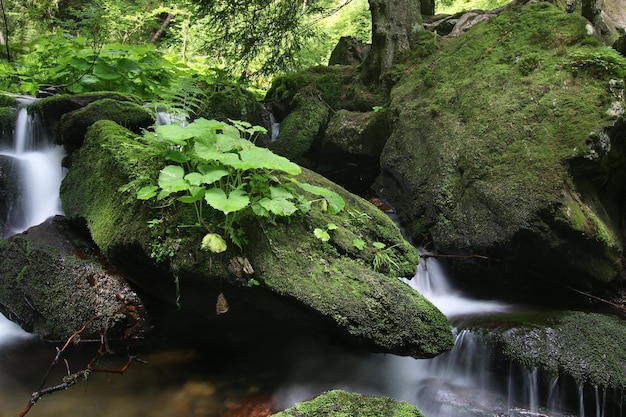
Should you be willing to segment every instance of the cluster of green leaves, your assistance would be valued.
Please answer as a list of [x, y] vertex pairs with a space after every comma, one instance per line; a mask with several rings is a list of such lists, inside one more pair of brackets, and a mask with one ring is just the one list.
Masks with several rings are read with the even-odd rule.
[[[375, 271], [391, 271], [400, 269], [398, 265], [393, 258], [393, 250], [395, 246], [387, 246], [385, 243], [377, 241], [373, 242], [370, 247], [364, 240], [357, 238], [351, 241], [355, 248], [361, 251], [367, 250], [372, 252], [372, 266]], [[328, 223], [325, 228], [314, 228], [314, 236], [323, 242], [329, 242], [331, 239], [331, 232], [338, 229], [337, 225], [333, 223]]]
[[[264, 148], [258, 147], [253, 142], [255, 135], [266, 129], [240, 121], [222, 122], [200, 118], [187, 125], [175, 124], [157, 126], [154, 133], [146, 133], [156, 146], [162, 147], [164, 159], [170, 163], [160, 170], [157, 184], [145, 186], [138, 191], [137, 197], [142, 200], [155, 199], [194, 205], [197, 223], [193, 226], [203, 227], [208, 233], [203, 238], [201, 248], [216, 253], [224, 252], [227, 247], [225, 236], [242, 250], [247, 241], [242, 225], [244, 218], [254, 217], [274, 220], [308, 212], [314, 202], [319, 202], [324, 210], [334, 214], [342, 210], [345, 204], [342, 198], [332, 190], [297, 181], [294, 177], [302, 171], [298, 165]], [[316, 200], [309, 200], [301, 193], [296, 188], [316, 196]]]
[[49, 85], [62, 86], [70, 93], [79, 93], [91, 91], [115, 91], [132, 93], [147, 100], [153, 99], [169, 86], [172, 80], [191, 73], [185, 66], [176, 64], [165, 59], [158, 53], [153, 45], [133, 46], [118, 44], [107, 44], [99, 51], [94, 51], [87, 38], [73, 37], [65, 33], [59, 33], [39, 40], [28, 54], [22, 56], [21, 60], [15, 63], [1, 62], [0, 67], [0, 89], [7, 91], [25, 94], [35, 94], [40, 87]]

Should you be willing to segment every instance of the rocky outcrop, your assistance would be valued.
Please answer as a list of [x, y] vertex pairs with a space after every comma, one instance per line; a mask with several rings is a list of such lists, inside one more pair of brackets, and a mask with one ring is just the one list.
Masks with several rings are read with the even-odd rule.
[[[584, 383], [590, 386], [610, 388], [621, 396], [626, 387], [626, 321], [615, 316], [591, 313], [567, 311], [552, 313], [521, 313], [503, 317], [502, 326], [491, 327], [488, 339], [500, 359], [521, 365], [529, 369], [539, 369], [552, 376], [567, 375], [579, 385]], [[498, 322], [498, 318], [492, 317], [488, 320], [488, 326]]]
[[55, 142], [63, 145], [68, 152], [70, 152], [80, 147], [84, 138], [87, 128], [99, 120], [112, 120], [126, 127], [133, 132], [138, 133], [154, 124], [155, 120], [153, 113], [141, 106], [129, 101], [120, 101], [115, 99], [105, 98], [101, 98], [79, 109], [63, 114], [59, 122], [56, 126]]
[[[134, 196], [139, 183], [155, 177], [161, 167], [153, 147], [146, 144], [143, 138], [110, 121], [99, 121], [89, 129], [84, 145], [72, 155], [73, 162], [61, 188], [63, 207], [68, 217], [85, 224], [93, 239], [108, 260], [140, 287], [157, 298], [174, 302], [176, 292], [173, 282], [178, 282], [182, 308], [215, 318], [208, 333], [220, 334], [222, 344], [228, 337], [230, 328], [248, 328], [263, 322], [272, 323], [276, 332], [300, 326], [327, 329], [349, 342], [369, 349], [419, 357], [432, 357], [452, 347], [451, 333], [445, 317], [425, 299], [398, 280], [396, 276], [413, 276], [417, 259], [415, 249], [403, 239], [397, 227], [378, 209], [313, 173], [305, 171], [299, 179], [334, 190], [342, 195], [348, 206], [337, 215], [331, 215], [316, 206], [306, 217], [273, 224], [251, 220], [244, 225], [249, 242], [244, 252], [234, 249], [211, 255], [199, 249], [204, 232], [189, 226], [195, 216], [192, 205], [163, 207], [156, 210]], [[385, 242], [389, 259], [388, 267], [377, 272], [372, 266], [377, 254], [370, 242]], [[326, 228], [329, 222], [336, 225], [330, 242], [323, 242], [312, 234], [313, 228]], [[225, 310], [224, 297], [231, 306], [227, 314], [217, 315], [207, 305], [207, 298], [220, 300], [219, 313]], [[157, 215], [165, 235], [153, 236], [147, 225]], [[163, 264], [156, 264], [149, 255], [156, 252], [166, 254]], [[355, 238], [368, 243], [364, 251], [354, 245]]]
[[[395, 121], [392, 134], [381, 156], [382, 172], [375, 189], [394, 205], [421, 241], [424, 235], [438, 251], [461, 257], [447, 259], [467, 288], [482, 294], [537, 298], [539, 292], [548, 302], [555, 294], [545, 290], [553, 283], [591, 291], [601, 291], [605, 284], [615, 281], [622, 268], [623, 242], [622, 225], [624, 170], [623, 159], [624, 109], [623, 58], [586, 33], [586, 20], [564, 12], [546, 3], [535, 4], [501, 14], [473, 28], [460, 38], [449, 42], [429, 59], [423, 60], [410, 76], [404, 77], [393, 89], [390, 109]], [[489, 259], [481, 261], [468, 255], [477, 254]]]
[[385, 417], [423, 417], [423, 414], [415, 407], [405, 402], [399, 402], [387, 397], [375, 397], [369, 396], [337, 390], [332, 390], [324, 393], [310, 400], [298, 404], [293, 407], [281, 412], [271, 415], [274, 417], [316, 417], [322, 415], [331, 417], [336, 416]]
[[142, 339], [150, 327], [148, 315], [140, 299], [121, 276], [104, 268], [97, 258], [97, 252], [91, 243], [73, 232], [67, 221], [59, 216], [0, 243], [0, 310], [9, 319], [19, 324], [26, 330], [44, 339], [65, 340], [75, 332], [86, 326], [80, 337], [84, 339], [99, 338], [104, 335], [111, 340], [117, 339], [132, 340]]

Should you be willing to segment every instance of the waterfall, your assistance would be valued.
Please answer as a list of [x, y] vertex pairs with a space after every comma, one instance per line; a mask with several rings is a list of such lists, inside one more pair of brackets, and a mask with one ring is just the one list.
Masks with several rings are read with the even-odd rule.
[[0, 239], [24, 231], [33, 226], [41, 223], [51, 216], [62, 213], [59, 195], [59, 189], [64, 173], [61, 164], [64, 155], [63, 146], [54, 145], [52, 141], [47, 135], [38, 119], [28, 113], [27, 108], [32, 100], [21, 99], [16, 122], [12, 145], [0, 149], [0, 175], [6, 175], [5, 185], [6, 190], [2, 190], [6, 200], [3, 216], [0, 220], [0, 225], [5, 224], [0, 231]]

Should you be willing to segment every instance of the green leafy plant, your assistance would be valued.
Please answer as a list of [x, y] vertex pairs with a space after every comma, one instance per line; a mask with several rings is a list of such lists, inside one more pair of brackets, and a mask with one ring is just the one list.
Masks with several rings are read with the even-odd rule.
[[324, 242], [328, 242], [331, 238], [329, 232], [337, 229], [337, 225], [336, 225], [332, 223], [328, 223], [325, 229], [317, 228], [314, 229], [314, 236]]
[[394, 269], [400, 269], [396, 262], [392, 259], [391, 252], [395, 245], [388, 247], [382, 242], [373, 242], [374, 253], [374, 257], [372, 262], [374, 270], [378, 271], [385, 270], [390, 271]]
[[[160, 170], [157, 183], [142, 187], [137, 193], [137, 198], [144, 200], [156, 199], [165, 201], [169, 204], [179, 203], [193, 205], [197, 222], [193, 226], [201, 227], [207, 232], [202, 240], [201, 249], [219, 254], [227, 249], [227, 239], [242, 250], [247, 241], [241, 222], [248, 217], [265, 218], [271, 220], [286, 218], [309, 211], [312, 204], [319, 202], [323, 210], [337, 214], [345, 205], [343, 199], [332, 190], [298, 181], [294, 176], [302, 172], [298, 165], [266, 149], [254, 145], [255, 136], [266, 129], [241, 121], [231, 121], [227, 123], [200, 118], [185, 126], [174, 124], [155, 127], [155, 132], [145, 133], [156, 146], [160, 146], [168, 164]], [[311, 201], [295, 190], [294, 186], [319, 198]]]

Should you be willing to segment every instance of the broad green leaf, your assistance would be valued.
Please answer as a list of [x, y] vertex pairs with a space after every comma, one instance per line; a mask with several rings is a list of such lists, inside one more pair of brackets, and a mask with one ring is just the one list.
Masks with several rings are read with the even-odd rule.
[[328, 223], [327, 226], [327, 230], [335, 230], [339, 227], [336, 224], [332, 223]]
[[168, 165], [160, 171], [158, 182], [159, 187], [164, 191], [170, 194], [180, 191], [189, 190], [189, 184], [184, 178], [185, 173], [183, 168], [179, 166], [173, 165]]
[[175, 150], [171, 150], [166, 154], [166, 159], [169, 160], [180, 163], [184, 163], [190, 160], [190, 157], [188, 156], [184, 153], [180, 151]]
[[223, 252], [227, 249], [227, 245], [224, 239], [220, 235], [212, 233], [209, 233], [203, 237], [201, 245], [201, 249], [210, 251], [215, 253], [219, 253]]
[[365, 242], [362, 240], [357, 238], [353, 240], [353, 245], [359, 250], [363, 250], [365, 246]]
[[221, 133], [216, 135], [215, 149], [222, 152], [229, 152], [233, 150], [239, 151], [240, 147], [240, 138], [237, 136], [235, 137]]
[[189, 191], [189, 195], [179, 197], [178, 200], [184, 203], [193, 203], [202, 200], [205, 194], [206, 189], [203, 187], [198, 187], [192, 186]]
[[257, 203], [273, 214], [281, 216], [290, 216], [298, 210], [296, 206], [290, 201], [282, 198], [272, 199], [264, 198]]
[[299, 166], [286, 158], [275, 154], [267, 148], [252, 147], [247, 149], [242, 150], [239, 154], [242, 161], [248, 168], [257, 168], [273, 170], [279, 170], [294, 175], [300, 174], [301, 170]]
[[259, 217], [269, 217], [269, 211], [257, 202], [253, 204], [252, 203], [251, 208], [254, 214]]
[[146, 186], [137, 191], [137, 198], [141, 200], [148, 200], [156, 196], [157, 195], [156, 191], [158, 190], [158, 186]]
[[328, 206], [323, 210], [327, 211], [332, 214], [336, 214], [340, 212], [345, 206], [345, 202], [341, 196], [335, 192], [329, 189], [323, 187], [311, 185], [312, 184], [296, 182], [303, 189], [308, 192], [319, 196], [324, 197], [325, 201], [323, 202], [323, 206]]
[[186, 141], [194, 137], [194, 132], [189, 130], [185, 127], [183, 127], [177, 124], [169, 124], [167, 125], [162, 125], [156, 126], [155, 130], [158, 137], [167, 142], [175, 145], [184, 146], [188, 144]]
[[270, 194], [272, 199], [280, 199], [278, 198], [286, 199], [290, 199], [294, 198], [294, 196], [290, 189], [283, 187], [275, 187], [271, 186], [270, 189]]
[[249, 198], [242, 189], [238, 189], [234, 190], [227, 196], [224, 191], [218, 188], [211, 188], [206, 191], [204, 199], [209, 205], [217, 210], [221, 211], [225, 214], [227, 214], [241, 210], [248, 206], [250, 202]]
[[192, 186], [200, 186], [202, 183], [202, 179], [203, 175], [201, 173], [197, 172], [193, 172], [188, 174], [184, 176], [184, 179]]
[[93, 75], [103, 80], [116, 80], [121, 78], [121, 74], [117, 70], [102, 59], [98, 59], [98, 60], [94, 66], [92, 71]]
[[330, 240], [330, 236], [327, 231], [319, 228], [315, 228], [314, 231], [314, 236], [323, 241], [323, 242], [327, 242]]
[[230, 174], [229, 171], [220, 166], [216, 166], [202, 165], [199, 169], [203, 175], [202, 174], [201, 184], [211, 184]]
[[387, 245], [381, 242], [375, 241], [377, 242], [373, 242], [372, 244], [374, 247], [375, 248], [379, 250], [384, 249], [386, 246]]
[[197, 156], [201, 159], [208, 161], [216, 161], [221, 162], [224, 166], [230, 166], [237, 169], [245, 169], [240, 159], [239, 158], [238, 154], [229, 152], [225, 153], [218, 150], [212, 145], [208, 145], [202, 142], [196, 142], [194, 146], [194, 150]]

